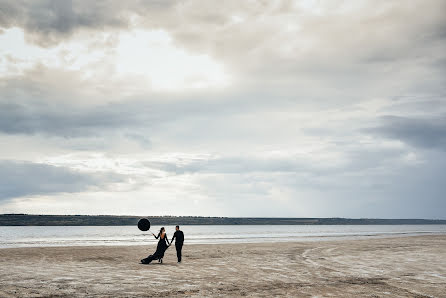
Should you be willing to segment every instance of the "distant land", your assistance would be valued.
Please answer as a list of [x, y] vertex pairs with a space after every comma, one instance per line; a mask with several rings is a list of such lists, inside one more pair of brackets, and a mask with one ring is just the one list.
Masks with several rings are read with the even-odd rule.
[[107, 226], [130, 225], [136, 225], [139, 219], [143, 217], [149, 218], [152, 225], [254, 225], [413, 225], [446, 224], [446, 220], [416, 219], [378, 219], [362, 218], [358, 219], [344, 218], [270, 218], [264, 217], [260, 218], [228, 217], [209, 217], [187, 216], [125, 216], [103, 215], [42, 215], [20, 214], [0, 214], [0, 226]]

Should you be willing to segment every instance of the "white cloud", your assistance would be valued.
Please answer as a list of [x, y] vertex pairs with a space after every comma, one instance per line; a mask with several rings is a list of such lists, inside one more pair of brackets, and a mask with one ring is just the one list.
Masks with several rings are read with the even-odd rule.
[[204, 54], [198, 55], [189, 53], [183, 49], [174, 44], [170, 35], [164, 30], [149, 31], [138, 30], [119, 34], [119, 43], [117, 47], [115, 60], [117, 73], [118, 76], [130, 76], [135, 79], [135, 82], [146, 80], [147, 89], [151, 89], [157, 91], [181, 91], [189, 89], [201, 88], [224, 87], [229, 84], [229, 75], [225, 73], [223, 67], [209, 56]]
[[44, 48], [26, 41], [24, 30], [20, 28], [11, 28], [5, 30], [0, 36], [0, 54], [3, 58], [0, 62], [0, 76], [8, 77], [24, 75], [31, 70], [40, 65], [51, 69], [60, 69], [77, 73], [81, 81], [85, 82], [92, 81], [96, 84], [103, 82], [113, 82], [118, 85], [129, 84], [126, 90], [132, 90], [137, 93], [152, 91], [181, 91], [189, 89], [214, 88], [226, 87], [229, 83], [229, 75], [224, 71], [223, 66], [206, 54], [193, 54], [175, 45], [167, 31], [159, 30], [148, 31], [138, 30], [108, 34], [99, 32], [92, 35], [79, 34], [72, 39], [64, 41], [55, 46]]

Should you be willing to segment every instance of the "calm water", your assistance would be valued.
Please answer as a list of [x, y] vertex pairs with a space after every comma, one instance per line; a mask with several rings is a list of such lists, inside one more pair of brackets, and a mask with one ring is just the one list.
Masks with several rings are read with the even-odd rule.
[[[363, 226], [353, 225], [328, 225], [322, 226], [282, 225], [262, 225], [258, 226], [246, 225], [238, 225], [234, 226], [226, 225], [224, 226], [182, 226], [185, 236], [185, 243], [226, 243], [249, 242], [292, 241], [318, 241], [323, 240], [327, 241], [341, 239], [362, 239], [366, 238], [434, 234], [446, 234], [446, 225], [367, 225]], [[147, 232], [140, 232], [136, 226], [47, 226], [43, 227], [33, 226], [8, 227], [0, 226], [0, 247], [61, 246], [102, 245], [156, 245], [156, 240]], [[168, 237], [172, 237], [174, 230], [174, 226], [166, 226]], [[155, 232], [160, 230], [158, 226], [154, 226], [151, 230]]]

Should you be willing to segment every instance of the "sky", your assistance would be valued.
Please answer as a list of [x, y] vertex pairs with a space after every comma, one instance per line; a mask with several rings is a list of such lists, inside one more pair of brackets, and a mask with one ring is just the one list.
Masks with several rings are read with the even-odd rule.
[[261, 217], [446, 218], [446, 1], [381, 1], [174, 1], [164, 0], [142, 1], [42, 1], [0, 0], [0, 213], [236, 216]]

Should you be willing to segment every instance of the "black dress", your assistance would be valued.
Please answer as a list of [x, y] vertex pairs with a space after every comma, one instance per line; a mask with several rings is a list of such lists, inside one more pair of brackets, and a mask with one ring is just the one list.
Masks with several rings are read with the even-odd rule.
[[167, 234], [164, 234], [164, 238], [161, 237], [160, 232], [157, 236], [153, 236], [157, 239], [159, 239], [157, 246], [157, 248], [154, 254], [150, 255], [146, 258], [141, 260], [141, 263], [146, 264], [150, 264], [152, 261], [157, 259], [160, 260], [164, 257], [164, 254], [169, 245], [169, 241], [167, 237]]
[[164, 256], [164, 254], [167, 249], [169, 245], [169, 241], [166, 233], [164, 234], [164, 238], [161, 238], [160, 232], [157, 237], [156, 235], [155, 238], [158, 239], [159, 239], [157, 246], [156, 252], [154, 254], [155, 257], [158, 258], [163, 258]]

